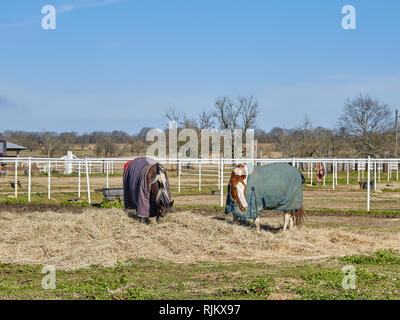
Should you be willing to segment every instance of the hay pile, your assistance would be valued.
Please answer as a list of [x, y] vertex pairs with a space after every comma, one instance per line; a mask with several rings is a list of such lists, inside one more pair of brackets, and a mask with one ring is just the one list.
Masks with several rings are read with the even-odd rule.
[[[272, 232], [264, 230], [259, 234], [251, 227], [233, 224], [229, 221], [189, 212], [171, 213], [164, 222], [147, 225], [128, 217], [123, 210], [113, 208], [104, 210], [87, 209], [81, 214], [46, 212], [21, 213], [0, 212], [0, 259], [1, 263], [26, 264], [51, 264], [59, 268], [72, 269], [97, 264], [105, 266], [113, 266], [118, 261], [143, 258], [179, 262], [248, 260], [275, 263], [293, 261], [304, 261], [363, 252], [371, 252], [379, 248], [400, 248], [400, 233], [380, 233], [362, 230], [348, 231], [343, 229], [330, 227], [324, 228], [305, 227], [300, 230], [295, 229], [288, 232]], [[279, 228], [282, 219], [262, 218], [260, 223]]]

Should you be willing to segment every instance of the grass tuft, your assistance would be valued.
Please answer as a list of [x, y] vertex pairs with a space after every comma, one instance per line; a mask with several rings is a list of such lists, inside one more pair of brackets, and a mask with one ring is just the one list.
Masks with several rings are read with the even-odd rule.
[[377, 251], [372, 255], [358, 255], [346, 256], [340, 259], [342, 261], [350, 264], [367, 265], [383, 265], [400, 264], [400, 258], [397, 254], [396, 250], [392, 249], [382, 249]]

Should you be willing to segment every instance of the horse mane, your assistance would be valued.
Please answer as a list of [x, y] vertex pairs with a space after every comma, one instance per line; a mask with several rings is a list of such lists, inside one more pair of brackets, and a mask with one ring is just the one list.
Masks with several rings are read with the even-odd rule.
[[[157, 163], [149, 170], [149, 174], [151, 171], [155, 171], [155, 175], [151, 178], [150, 176], [150, 187], [151, 189], [153, 184], [157, 185], [158, 189], [156, 192], [156, 197], [155, 199], [158, 204], [159, 200], [164, 206], [168, 207], [170, 202], [170, 199], [166, 190], [166, 171], [162, 165], [158, 163]], [[161, 177], [161, 173], [164, 177], [164, 179]]]
[[236, 203], [240, 204], [239, 198], [234, 186], [235, 186], [240, 182], [242, 182], [244, 186], [244, 194], [246, 190], [247, 180], [248, 176], [247, 175], [247, 171], [246, 166], [242, 164], [238, 164], [232, 171], [231, 173], [230, 184], [231, 184], [230, 189], [231, 197]]
[[170, 200], [166, 191], [165, 188], [160, 188], [156, 198], [156, 201], [160, 201], [164, 206], [168, 207], [170, 202]]

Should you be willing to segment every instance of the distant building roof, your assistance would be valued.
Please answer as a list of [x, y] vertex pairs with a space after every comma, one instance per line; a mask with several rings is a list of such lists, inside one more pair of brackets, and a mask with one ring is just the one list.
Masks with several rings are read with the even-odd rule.
[[27, 148], [10, 142], [8, 141], [6, 141], [6, 146], [7, 150], [13, 151], [26, 150]]

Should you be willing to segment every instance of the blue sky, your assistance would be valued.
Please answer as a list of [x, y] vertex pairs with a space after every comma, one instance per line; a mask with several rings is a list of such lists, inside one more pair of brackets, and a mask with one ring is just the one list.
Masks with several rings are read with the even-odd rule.
[[[342, 110], [345, 100], [365, 92], [394, 108], [400, 105], [400, 0], [359, 1], [285, 0], [190, 0], [80, 0], [17, 0], [0, 2], [0, 109], [3, 120], [0, 130], [57, 131], [75, 131], [80, 132], [120, 130], [135, 134], [142, 126], [165, 128], [164, 111], [171, 107], [179, 111], [194, 115], [203, 110], [212, 110], [216, 97], [223, 96], [254, 95], [259, 102], [261, 111], [256, 125], [267, 131], [276, 126], [291, 128], [300, 124], [306, 114], [315, 126], [333, 127]], [[344, 30], [341, 26], [341, 8], [348, 3], [356, 8], [357, 30]], [[57, 11], [56, 30], [41, 29], [42, 7], [49, 4], [54, 5]]]

